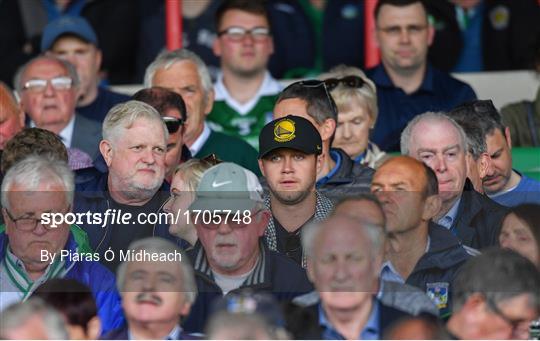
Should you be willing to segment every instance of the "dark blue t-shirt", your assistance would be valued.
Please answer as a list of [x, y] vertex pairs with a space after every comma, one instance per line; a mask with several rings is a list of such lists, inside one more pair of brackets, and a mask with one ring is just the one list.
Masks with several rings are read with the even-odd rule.
[[98, 87], [98, 95], [94, 101], [88, 105], [81, 107], [77, 107], [77, 113], [82, 115], [89, 119], [102, 123], [104, 119], [109, 110], [115, 105], [124, 102], [128, 101], [132, 98], [126, 95], [114, 92], [102, 87]]

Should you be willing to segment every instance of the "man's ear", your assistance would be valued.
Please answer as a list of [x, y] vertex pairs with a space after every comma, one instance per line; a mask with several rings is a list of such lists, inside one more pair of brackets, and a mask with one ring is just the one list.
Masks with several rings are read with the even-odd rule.
[[263, 177], [266, 177], [264, 168], [263, 164], [263, 160], [262, 159], [258, 159], [258, 162], [259, 168]]
[[88, 321], [87, 326], [87, 335], [88, 339], [98, 339], [101, 331], [101, 321], [99, 317], [98, 316], [94, 316]]
[[258, 236], [261, 237], [263, 236], [266, 230], [271, 214], [268, 210], [265, 209], [260, 212], [259, 213], [259, 218], [258, 216], [259, 221], [256, 221], [257, 225], [257, 228]]
[[438, 214], [441, 208], [442, 203], [439, 195], [432, 195], [427, 197], [424, 204], [424, 208], [422, 214], [422, 219], [428, 221], [430, 220]]
[[310, 282], [314, 283], [315, 274], [314, 273], [314, 266], [313, 262], [310, 257], [307, 257], [306, 260], [306, 273]]
[[428, 37], [428, 46], [431, 46], [434, 40], [435, 36], [435, 30], [434, 26], [428, 23], [427, 29]]
[[96, 54], [95, 66], [98, 71], [98, 73], [101, 67], [103, 55], [101, 50], [99, 49], [97, 49]]
[[323, 166], [325, 158], [326, 157], [324, 153], [319, 154], [321, 155], [316, 155], [316, 174], [319, 174]]
[[329, 141], [334, 134], [335, 133], [336, 125], [336, 121], [333, 119], [328, 118], [320, 125], [320, 129], [321, 137], [322, 141]]
[[491, 159], [488, 153], [483, 153], [480, 155], [479, 162], [478, 161], [477, 164], [478, 172], [480, 179], [484, 179], [487, 175], [491, 166]]
[[213, 105], [215, 98], [215, 93], [213, 89], [213, 88], [210, 90], [209, 90], [206, 97], [204, 114], [206, 116], [212, 111]]
[[102, 140], [99, 145], [99, 149], [108, 167], [111, 165], [114, 152], [113, 149], [112, 144], [107, 140]]
[[505, 127], [505, 133], [506, 141], [510, 150], [511, 150], [512, 146], [511, 134], [510, 131], [509, 127]]
[[220, 43], [219, 41], [219, 37], [216, 37], [213, 42], [212, 45], [212, 50], [215, 56], [220, 57], [222, 52], [221, 49]]

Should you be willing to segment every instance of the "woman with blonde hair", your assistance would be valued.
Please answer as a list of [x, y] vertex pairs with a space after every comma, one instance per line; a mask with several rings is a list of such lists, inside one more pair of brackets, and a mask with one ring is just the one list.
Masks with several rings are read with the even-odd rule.
[[198, 239], [195, 227], [187, 218], [185, 214], [191, 204], [195, 199], [196, 190], [203, 175], [206, 170], [221, 162], [212, 154], [202, 159], [191, 159], [179, 165], [174, 171], [171, 186], [171, 196], [162, 209], [166, 212], [173, 214], [173, 218], [169, 227], [169, 233], [188, 242], [192, 247]]
[[319, 78], [325, 82], [326, 86], [335, 102], [338, 110], [337, 126], [332, 147], [342, 149], [356, 162], [374, 168], [378, 167], [386, 158], [386, 154], [379, 149], [375, 144], [369, 141], [369, 132], [375, 125], [378, 113], [376, 89], [375, 84], [358, 68], [344, 65], [340, 65], [333, 68], [328, 72], [320, 75]]

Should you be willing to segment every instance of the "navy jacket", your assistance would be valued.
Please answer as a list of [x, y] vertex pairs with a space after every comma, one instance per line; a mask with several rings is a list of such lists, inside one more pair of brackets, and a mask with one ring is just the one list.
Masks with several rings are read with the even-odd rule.
[[[429, 232], [430, 243], [428, 251], [420, 258], [412, 272], [406, 280], [406, 284], [417, 287], [424, 291], [427, 295], [436, 300], [436, 304], [440, 310], [441, 316], [447, 315], [450, 311], [450, 300], [452, 288], [452, 283], [462, 265], [470, 258], [480, 253], [476, 250], [463, 246], [457, 237], [445, 228], [435, 223], [431, 222], [429, 226]], [[444, 289], [447, 292], [440, 292]]]
[[[319, 340], [323, 338], [323, 328], [319, 323], [319, 310], [318, 312], [319, 303], [314, 304], [306, 307], [302, 307], [293, 303], [285, 305], [284, 309], [285, 313], [286, 325], [288, 331], [292, 334], [292, 338], [298, 340]], [[382, 339], [384, 336], [385, 329], [400, 319], [413, 316], [402, 311], [385, 305], [378, 301], [379, 305], [379, 322], [380, 338]]]
[[476, 94], [469, 85], [456, 79], [445, 73], [434, 68], [428, 63], [424, 79], [418, 90], [411, 94], [406, 94], [402, 89], [394, 86], [382, 63], [376, 67], [367, 71], [368, 77], [376, 83], [379, 113], [377, 121], [370, 140], [374, 142], [384, 151], [399, 151], [400, 137], [402, 131], [410, 120], [420, 114], [430, 111], [447, 111], [462, 103], [476, 99]]
[[[72, 261], [69, 256], [64, 259], [66, 269], [71, 268], [63, 278], [76, 280], [89, 287], [93, 294], [98, 310], [98, 314], [101, 320], [102, 334], [104, 334], [115, 328], [117, 328], [124, 323], [124, 316], [122, 310], [120, 297], [116, 288], [116, 283], [114, 275], [107, 269], [97, 261], [88, 261], [84, 260]], [[4, 232], [0, 234], [0, 260], [4, 260], [8, 242], [7, 236]], [[77, 245], [71, 232], [69, 238], [64, 249], [69, 250], [73, 255], [76, 251]]]
[[336, 148], [331, 148], [332, 159], [335, 159], [335, 154], [340, 159], [339, 166], [335, 171], [328, 179], [322, 178], [317, 183], [317, 190], [335, 202], [346, 196], [352, 196], [356, 194], [369, 192], [371, 182], [374, 172], [372, 168], [354, 162], [342, 149]]
[[[125, 323], [122, 327], [111, 331], [103, 336], [99, 339], [106, 340], [129, 340], [128, 327]], [[178, 340], [197, 340], [201, 339], [201, 338], [185, 332], [181, 330]]]
[[[295, 78], [306, 77], [308, 71], [318, 70], [317, 74], [340, 64], [352, 65], [363, 68], [364, 64], [364, 0], [350, 0], [328, 1], [324, 10], [321, 37], [317, 36], [309, 17], [298, 0], [273, 0], [269, 2], [268, 9], [274, 44], [274, 52], [270, 59], [268, 68], [275, 78]], [[315, 55], [320, 48], [322, 58], [322, 65], [316, 65]]]
[[[283, 254], [269, 250], [261, 241], [260, 246], [262, 251], [254, 270], [240, 288], [233, 290], [232, 292], [249, 289], [259, 292], [266, 292], [271, 294], [279, 301], [287, 301], [313, 290], [305, 272], [300, 266]], [[193, 264], [198, 291], [198, 296], [187, 319], [183, 325], [187, 332], [201, 332], [210, 313], [212, 304], [216, 299], [223, 296], [223, 292], [214, 279], [202, 245], [198, 242], [193, 248], [187, 252]]]
[[471, 182], [467, 178], [464, 188], [456, 217], [451, 229], [463, 244], [480, 250], [491, 246], [498, 245], [498, 237], [502, 226], [502, 222], [507, 213], [508, 209], [498, 204], [488, 197], [475, 191]]

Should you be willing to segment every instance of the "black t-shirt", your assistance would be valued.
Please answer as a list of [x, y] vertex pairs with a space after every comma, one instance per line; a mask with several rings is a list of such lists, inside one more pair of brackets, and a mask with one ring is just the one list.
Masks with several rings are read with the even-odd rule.
[[300, 265], [302, 265], [302, 260], [303, 252], [301, 244], [301, 240], [300, 236], [302, 228], [312, 220], [314, 216], [312, 216], [299, 228], [292, 232], [287, 231], [275, 217], [273, 217], [274, 221], [274, 225], [276, 230], [277, 242], [277, 247], [278, 251], [286, 255]]
[[108, 225], [111, 235], [109, 246], [115, 255], [114, 260], [110, 261], [102, 259], [102, 263], [115, 273], [117, 268], [120, 263], [120, 250], [127, 250], [128, 246], [134, 241], [144, 238], [153, 236], [155, 224], [146, 223], [141, 225], [138, 221], [138, 217], [147, 221], [148, 213], [157, 213], [163, 203], [163, 199], [159, 192], [155, 194], [153, 198], [143, 206], [134, 206], [122, 204], [117, 202], [111, 197], [109, 192], [105, 192], [109, 203], [109, 207], [111, 210], [115, 209], [117, 213], [121, 212], [122, 216], [128, 213], [132, 214], [128, 224], [123, 224], [116, 221]]

